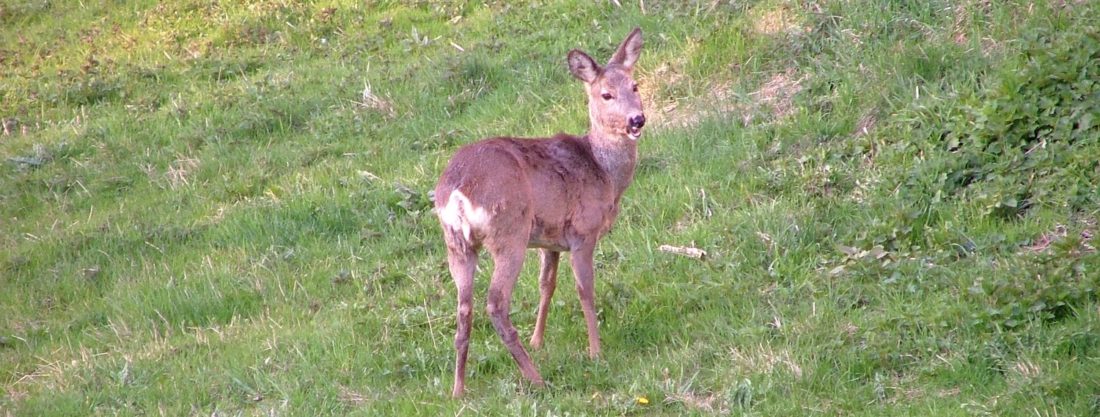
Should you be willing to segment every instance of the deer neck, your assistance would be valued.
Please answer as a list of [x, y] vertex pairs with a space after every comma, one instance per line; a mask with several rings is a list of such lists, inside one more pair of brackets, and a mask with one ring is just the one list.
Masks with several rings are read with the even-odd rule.
[[593, 157], [602, 170], [607, 173], [614, 187], [617, 199], [631, 183], [633, 179], [636, 163], [637, 147], [636, 142], [628, 139], [611, 136], [604, 134], [597, 129], [592, 129], [587, 136], [592, 149]]

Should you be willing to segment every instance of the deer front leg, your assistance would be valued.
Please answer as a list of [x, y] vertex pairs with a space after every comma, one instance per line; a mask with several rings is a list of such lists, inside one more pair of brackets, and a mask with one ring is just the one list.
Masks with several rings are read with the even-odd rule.
[[579, 296], [583, 313], [587, 324], [588, 344], [588, 350], [590, 358], [594, 359], [598, 357], [600, 350], [600, 345], [594, 301], [594, 275], [593, 264], [594, 244], [584, 248], [580, 248], [572, 251], [570, 258], [575, 278], [575, 283]]
[[540, 270], [539, 277], [540, 299], [534, 332], [530, 340], [530, 344], [533, 349], [540, 349], [543, 345], [543, 335], [552, 297], [555, 291], [556, 287], [557, 272], [560, 258], [560, 252], [543, 249], [539, 249], [540, 261]]

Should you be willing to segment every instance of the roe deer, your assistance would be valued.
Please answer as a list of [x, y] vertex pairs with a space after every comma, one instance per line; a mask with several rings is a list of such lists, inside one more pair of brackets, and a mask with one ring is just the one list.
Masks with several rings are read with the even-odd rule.
[[525, 139], [502, 137], [483, 140], [460, 148], [443, 172], [435, 190], [435, 205], [446, 243], [449, 268], [457, 288], [456, 364], [452, 396], [463, 395], [469, 336], [471, 332], [473, 283], [479, 248], [486, 247], [495, 263], [488, 291], [487, 312], [493, 326], [518, 365], [523, 376], [536, 386], [545, 385], [509, 319], [511, 296], [528, 248], [540, 248], [540, 299], [535, 329], [529, 344], [536, 349], [542, 346], [547, 315], [555, 288], [560, 253], [568, 250], [587, 328], [589, 357], [596, 358], [600, 349], [593, 289], [593, 253], [598, 240], [609, 230], [618, 213], [621, 195], [632, 181], [635, 169], [637, 144], [645, 119], [632, 71], [643, 43], [640, 29], [636, 28], [627, 36], [604, 68], [580, 50], [570, 50], [567, 61], [571, 74], [585, 83], [591, 127], [585, 136], [559, 134], [551, 138]]

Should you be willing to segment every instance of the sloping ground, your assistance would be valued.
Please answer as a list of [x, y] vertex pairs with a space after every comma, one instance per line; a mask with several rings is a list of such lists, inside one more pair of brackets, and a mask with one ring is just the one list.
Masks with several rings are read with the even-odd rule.
[[[1024, 2], [863, 0], [832, 2], [762, 0], [749, 2], [581, 2], [510, 3], [206, 1], [81, 3], [21, 2], [0, 4], [0, 318], [0, 415], [657, 414], [1091, 415], [1100, 412], [1100, 257], [1095, 250], [1100, 176], [1100, 3], [1079, 1]], [[647, 41], [637, 73], [650, 117], [635, 184], [625, 195], [621, 218], [597, 254], [597, 290], [605, 357], [587, 361], [577, 298], [562, 284], [537, 364], [552, 387], [543, 391], [526, 388], [484, 316], [476, 312], [467, 400], [449, 401], [454, 298], [427, 192], [450, 154], [461, 144], [498, 133], [532, 136], [581, 131], [587, 121], [579, 85], [565, 71], [564, 55], [574, 47], [604, 58], [631, 27], [642, 26]], [[538, 296], [530, 261], [515, 294], [513, 321], [528, 335]], [[701, 261], [658, 251], [664, 244], [706, 250]]]

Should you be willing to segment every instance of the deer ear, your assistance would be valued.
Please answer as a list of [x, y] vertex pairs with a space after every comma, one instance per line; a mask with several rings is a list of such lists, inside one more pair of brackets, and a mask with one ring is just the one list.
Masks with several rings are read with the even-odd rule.
[[643, 44], [641, 28], [635, 28], [624, 40], [610, 60], [609, 64], [616, 64], [628, 69], [632, 69], [639, 56], [641, 48]]
[[582, 51], [574, 49], [568, 53], [568, 61], [569, 69], [573, 76], [586, 83], [591, 83], [596, 79], [600, 71], [600, 68], [593, 59]]

